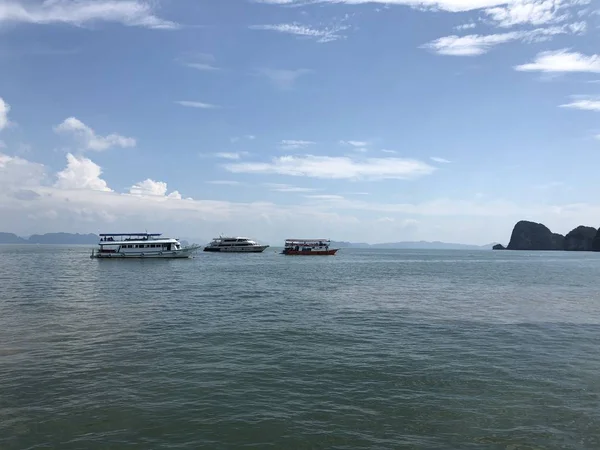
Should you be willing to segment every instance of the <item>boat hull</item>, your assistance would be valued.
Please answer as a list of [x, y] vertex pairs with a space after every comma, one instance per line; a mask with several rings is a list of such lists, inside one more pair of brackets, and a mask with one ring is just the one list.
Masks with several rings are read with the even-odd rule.
[[282, 253], [285, 255], [291, 255], [314, 256], [320, 256], [335, 255], [338, 250], [339, 249], [330, 249], [328, 250], [317, 250], [313, 251], [293, 250], [284, 250]]
[[237, 247], [206, 247], [202, 250], [206, 252], [233, 253], [260, 253], [264, 251], [264, 250], [270, 246], [266, 245], [265, 246]]
[[195, 247], [189, 247], [179, 250], [178, 250], [147, 252], [98, 252], [94, 251], [90, 257], [94, 259], [174, 259], [191, 258], [194, 252], [200, 248], [200, 246]]

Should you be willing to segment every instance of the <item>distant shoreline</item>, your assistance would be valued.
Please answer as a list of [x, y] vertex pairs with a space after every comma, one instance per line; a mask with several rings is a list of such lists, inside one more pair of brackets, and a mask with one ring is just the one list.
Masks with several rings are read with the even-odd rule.
[[[491, 250], [496, 243], [492, 243], [484, 245], [473, 245], [467, 244], [449, 243], [438, 241], [406, 241], [374, 244], [339, 241], [331, 241], [331, 245], [338, 248], [375, 249], [404, 249], [469, 250]], [[0, 232], [0, 244], [55, 245], [93, 245], [97, 244], [99, 240], [99, 236], [91, 233], [90, 234], [68, 233], [61, 232], [57, 233], [35, 234], [25, 238], [13, 233]], [[186, 240], [204, 242], [202, 239], [191, 239], [182, 239], [182, 242]], [[270, 242], [264, 242], [272, 247], [278, 247]]]

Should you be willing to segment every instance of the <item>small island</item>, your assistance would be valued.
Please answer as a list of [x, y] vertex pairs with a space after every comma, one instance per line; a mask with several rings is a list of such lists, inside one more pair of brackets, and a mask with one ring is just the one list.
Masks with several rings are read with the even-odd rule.
[[563, 251], [600, 251], [600, 230], [593, 227], [580, 225], [572, 230], [565, 236], [557, 233], [553, 233], [548, 227], [540, 223], [522, 220], [518, 222], [514, 227], [511, 236], [510, 241], [506, 247], [500, 244], [494, 245], [492, 250], [524, 250], [535, 251], [540, 250]]

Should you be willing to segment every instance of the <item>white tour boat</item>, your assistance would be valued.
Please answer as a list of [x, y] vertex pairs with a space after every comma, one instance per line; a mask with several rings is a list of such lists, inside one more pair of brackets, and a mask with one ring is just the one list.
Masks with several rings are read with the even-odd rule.
[[92, 251], [91, 258], [187, 258], [191, 257], [193, 252], [200, 248], [200, 245], [195, 245], [184, 247], [178, 239], [161, 237], [161, 234], [139, 233], [117, 233], [115, 234], [100, 234], [100, 241], [97, 249]]
[[209, 252], [221, 252], [258, 253], [262, 252], [270, 246], [266, 245], [261, 245], [254, 241], [244, 237], [221, 237], [217, 238], [214, 238], [210, 244], [204, 248], [204, 251]]

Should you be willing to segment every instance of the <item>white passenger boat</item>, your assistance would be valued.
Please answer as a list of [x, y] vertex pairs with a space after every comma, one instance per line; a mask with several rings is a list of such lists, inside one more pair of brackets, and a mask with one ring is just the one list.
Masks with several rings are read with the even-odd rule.
[[163, 238], [161, 234], [139, 233], [117, 233], [115, 234], [100, 234], [100, 241], [97, 249], [93, 250], [91, 256], [93, 258], [187, 258], [191, 257], [193, 252], [200, 248], [200, 245], [195, 245], [184, 247], [177, 238]]
[[243, 237], [220, 237], [212, 240], [209, 245], [204, 248], [204, 251], [209, 252], [218, 252], [259, 253], [264, 251], [270, 245], [259, 245], [256, 241]]

